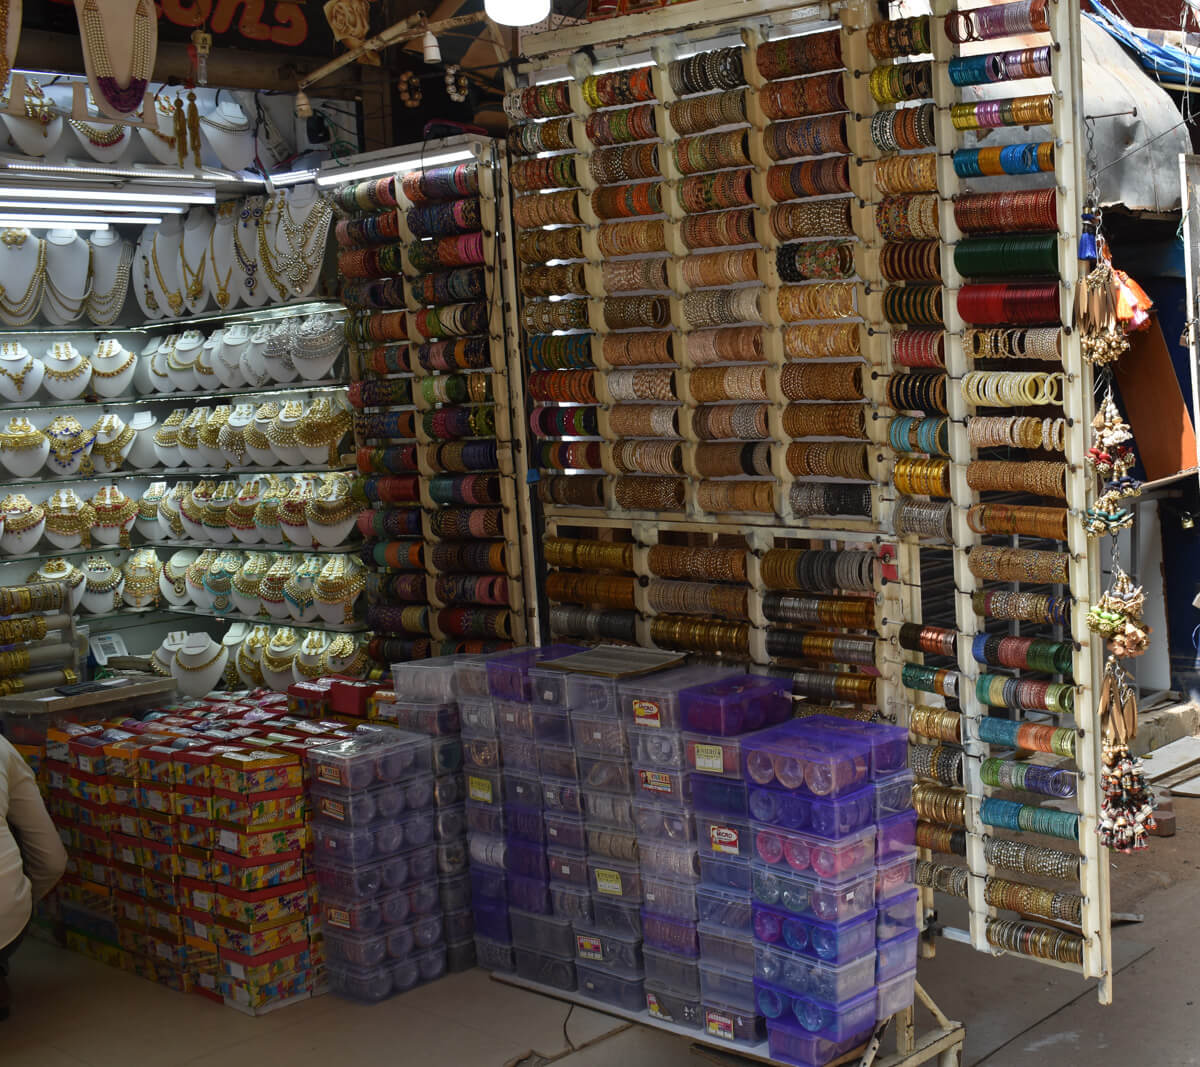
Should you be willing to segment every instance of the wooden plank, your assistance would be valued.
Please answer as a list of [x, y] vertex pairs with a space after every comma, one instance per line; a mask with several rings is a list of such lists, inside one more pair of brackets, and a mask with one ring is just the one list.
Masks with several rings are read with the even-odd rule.
[[143, 681], [136, 681], [129, 685], [83, 693], [72, 696], [64, 696], [51, 689], [0, 698], [0, 713], [18, 715], [36, 715], [61, 713], [66, 711], [115, 704], [137, 699], [164, 695], [175, 690], [175, 680], [153, 677]]
[[1191, 797], [1200, 797], [1200, 775], [1198, 775], [1170, 787], [1172, 795]]
[[1200, 762], [1200, 737], [1183, 737], [1147, 754], [1143, 758], [1146, 775], [1149, 781], [1157, 781]]

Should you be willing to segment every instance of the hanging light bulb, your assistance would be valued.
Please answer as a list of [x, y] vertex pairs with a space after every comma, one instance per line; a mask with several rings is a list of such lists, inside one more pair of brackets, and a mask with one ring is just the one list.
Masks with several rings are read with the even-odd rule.
[[533, 25], [544, 20], [551, 12], [551, 0], [485, 0], [484, 7], [486, 15], [493, 21], [502, 25], [518, 27]]
[[423, 38], [423, 48], [424, 60], [426, 64], [436, 64], [441, 62], [441, 55], [439, 43], [436, 36], [430, 31], [426, 31]]

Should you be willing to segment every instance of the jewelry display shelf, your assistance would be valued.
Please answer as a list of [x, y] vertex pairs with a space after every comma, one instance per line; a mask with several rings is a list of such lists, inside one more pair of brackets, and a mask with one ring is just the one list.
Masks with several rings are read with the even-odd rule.
[[363, 542], [357, 541], [329, 548], [317, 546], [311, 548], [295, 546], [289, 543], [270, 545], [261, 542], [254, 544], [247, 544], [235, 540], [224, 544], [183, 540], [147, 540], [132, 547], [142, 547], [180, 549], [216, 549], [224, 551], [234, 551], [323, 555], [337, 555], [353, 553], [362, 547]]
[[[767, 657], [765, 637], [772, 626], [761, 612], [768, 590], [762, 581], [761, 556], [773, 547], [872, 547], [878, 553], [873, 626], [866, 634], [876, 636], [874, 665], [863, 669], [877, 673], [877, 714], [906, 724], [913, 705], [961, 707], [965, 786], [961, 791], [965, 812], [968, 929], [945, 929], [945, 936], [968, 944], [988, 955], [1011, 954], [1100, 980], [1099, 997], [1106, 1004], [1111, 998], [1111, 950], [1109, 937], [1108, 861], [1096, 835], [1102, 733], [1094, 724], [1100, 653], [1098, 640], [1088, 632], [1085, 620], [1089, 606], [1099, 597], [1098, 543], [1085, 537], [1082, 524], [1093, 490], [1084, 463], [1093, 406], [1091, 366], [1081, 359], [1078, 332], [1072, 329], [1080, 202], [1088, 178], [1081, 152], [1079, 14], [1068, 4], [1047, 4], [1052, 80], [1023, 81], [1024, 74], [991, 86], [981, 98], [1019, 96], [1050, 91], [1054, 115], [1051, 125], [1012, 130], [1016, 138], [1000, 135], [999, 140], [1050, 140], [1055, 147], [1054, 174], [960, 179], [955, 172], [951, 151], [977, 143], [971, 135], [955, 127], [950, 110], [960, 102], [976, 103], [980, 93], [951, 83], [949, 62], [959, 56], [978, 55], [1027, 46], [1028, 40], [999, 36], [959, 47], [945, 32], [946, 19], [962, 19], [974, 8], [954, 0], [936, 2], [930, 20], [929, 95], [887, 99], [887, 83], [872, 82], [872, 69], [891, 63], [891, 59], [877, 60], [868, 49], [868, 29], [879, 17], [873, 5], [861, 0], [852, 0], [831, 23], [826, 9], [789, 10], [768, 0], [749, 10], [710, 12], [693, 29], [680, 24], [680, 14], [667, 9], [524, 39], [524, 61], [506, 75], [508, 89], [566, 82], [566, 107], [549, 92], [539, 95], [536, 111], [513, 121], [518, 144], [540, 143], [543, 119], [570, 129], [570, 146], [521, 156], [545, 167], [545, 175], [566, 176], [570, 173], [557, 157], [573, 157], [574, 179], [538, 177], [566, 198], [572, 188], [578, 221], [564, 224], [580, 226], [583, 256], [565, 261], [582, 267], [586, 292], [565, 294], [565, 299], [586, 299], [588, 341], [580, 362], [550, 364], [568, 369], [590, 369], [596, 384], [596, 401], [561, 401], [557, 404], [595, 404], [598, 434], [584, 438], [560, 435], [559, 441], [596, 440], [601, 442], [603, 500], [601, 506], [553, 503], [547, 494], [533, 506], [547, 537], [564, 537], [606, 545], [631, 545], [630, 553], [609, 554], [601, 558], [628, 562], [595, 565], [563, 563], [544, 564], [537, 535], [523, 539], [525, 565], [532, 573], [563, 572], [621, 579], [610, 590], [631, 579], [635, 643], [649, 646], [656, 613], [650, 606], [648, 583], [655, 580], [647, 564], [652, 544], [738, 546], [746, 550], [746, 586], [752, 663], [795, 671], [796, 662]], [[741, 41], [747, 122], [709, 128], [708, 132], [746, 128], [751, 190], [758, 250], [756, 274], [763, 288], [759, 304], [762, 319], [763, 361], [767, 366], [768, 422], [776, 515], [702, 513], [695, 498], [695, 484], [686, 486], [685, 512], [628, 511], [615, 506], [612, 480], [622, 475], [611, 462], [616, 438], [609, 425], [607, 377], [613, 370], [603, 360], [604, 315], [603, 258], [599, 253], [596, 228], [609, 223], [592, 215], [590, 193], [595, 186], [589, 165], [594, 152], [587, 135], [587, 118], [609, 109], [590, 106], [582, 94], [583, 79], [592, 73], [648, 67], [656, 136], [639, 143], [657, 145], [664, 211], [654, 216], [619, 216], [619, 221], [661, 219], [666, 223], [668, 258], [688, 255], [678, 236], [685, 217], [678, 189], [686, 177], [677, 171], [670, 111], [678, 105], [665, 68], [673, 59], [737, 45]], [[1011, 456], [971, 445], [967, 427], [979, 403], [963, 391], [964, 374], [976, 368], [964, 346], [965, 324], [958, 312], [959, 290], [968, 283], [955, 271], [955, 248], [964, 235], [958, 229], [951, 198], [964, 191], [986, 192], [1053, 187], [1057, 211], [1058, 288], [1064, 371], [1062, 412], [1067, 421], [1066, 440], [1068, 535], [1065, 544], [1048, 543], [1030, 536], [978, 534], [968, 524], [966, 512], [982, 498], [967, 480], [968, 465], [979, 458], [1011, 460]], [[833, 153], [848, 156], [849, 189], [842, 194], [792, 195], [791, 202], [818, 203], [843, 194], [850, 201], [850, 233], [833, 239], [853, 241], [854, 274], [837, 279], [852, 284], [862, 372], [862, 399], [867, 467], [872, 488], [870, 516], [800, 516], [792, 511], [789, 493], [794, 479], [784, 459], [792, 439], [783, 431], [782, 414], [788, 403], [778, 385], [781, 369], [789, 363], [780, 346], [785, 326], [777, 300], [785, 289], [774, 259], [781, 242], [766, 222], [776, 204], [766, 180], [769, 168], [814, 167], [829, 162]], [[1074, 716], [1064, 714], [1056, 725], [1074, 728], [1077, 752], [1079, 828], [1078, 842], [1014, 832], [1015, 844], [1050, 842], [1054, 849], [1078, 852], [1080, 874], [1078, 883], [1054, 888], [1076, 891], [1082, 912], [1082, 961], [1074, 963], [1054, 959], [1046, 944], [1054, 940], [1055, 926], [1018, 912], [1014, 927], [993, 926], [1013, 913], [998, 894], [998, 882], [1028, 882], [1029, 876], [990, 864], [988, 855], [999, 857], [994, 843], [1008, 841], [1005, 830], [982, 824], [979, 810], [986, 799], [1011, 792], [982, 784], [981, 767], [992, 751], [978, 738], [980, 722], [998, 715], [1035, 723], [1047, 719], [1039, 713], [988, 708], [975, 693], [980, 673], [1010, 673], [1007, 667], [981, 666], [973, 660], [972, 642], [978, 634], [1030, 636], [1061, 642], [1074, 640], [1073, 677]], [[933, 192], [939, 218], [936, 256], [944, 299], [942, 322], [927, 327], [943, 333], [945, 352], [945, 370], [946, 412], [933, 405], [928, 412], [896, 410], [890, 405], [907, 397], [892, 375], [908, 374], [913, 365], [893, 360], [893, 342], [908, 321], [895, 305], [920, 300], [921, 293], [901, 291], [908, 286], [926, 283], [915, 267], [914, 281], [903, 281], [907, 252], [885, 246], [901, 238], [883, 235], [876, 213], [885, 195], [876, 187], [876, 169], [885, 160], [904, 160], [910, 153], [932, 156], [935, 185], [931, 190], [917, 183], [915, 193]], [[1069, 627], [1047, 628], [978, 617], [971, 601], [978, 583], [966, 564], [971, 547], [991, 544], [1020, 549], [1056, 549], [1067, 553], [1069, 590], [1074, 594]], [[812, 69], [789, 69], [768, 79], [758, 71], [756, 52], [761, 43], [834, 30], [841, 58]], [[843, 111], [847, 152], [840, 147], [810, 148], [810, 155], [776, 159], [766, 150], [776, 124], [812, 118]], [[690, 384], [691, 367], [679, 356], [689, 329], [677, 311], [685, 292], [678, 264], [670, 264], [667, 273], [671, 318], [669, 326], [677, 352], [672, 364], [635, 364], [636, 369], [658, 367], [674, 371], [674, 400], [684, 408], [696, 408]], [[948, 417], [946, 452], [894, 451], [889, 434], [890, 420], [901, 415]], [[933, 104], [931, 134], [918, 127], [912, 135], [923, 147], [899, 149], [879, 147], [875, 123], [894, 121], [878, 113], [927, 99]], [[506, 323], [510, 348], [525, 353], [522, 307], [526, 302], [519, 283], [526, 268], [514, 255], [519, 230], [512, 220], [507, 261], [513, 266], [505, 293], [514, 310]], [[953, 657], [941, 657], [901, 646], [901, 628], [906, 622], [954, 630]], [[913, 480], [898, 488], [912, 463], [896, 464], [922, 456], [948, 459], [949, 494], [927, 494]], [[935, 667], [953, 673], [958, 681], [957, 702], [909, 685]], [[924, 529], [898, 506], [907, 498], [933, 515], [944, 502], [948, 537], [934, 529]], [[793, 111], [778, 103], [786, 118], [771, 121], [763, 110], [776, 91], [781, 101], [792, 88], [800, 89], [806, 103]], [[627, 612], [602, 599], [589, 605], [584, 595], [562, 601], [600, 616]], [[822, 82], [840, 91], [845, 105], [809, 105], [809, 89], [821, 100]], [[988, 582], [994, 588], [1059, 593], [1058, 587], [1045, 587], [1035, 577], [1016, 586]], [[1032, 499], [1027, 495], [1003, 496], [985, 489], [983, 502], [1023, 506]], [[921, 892], [922, 921], [936, 909], [936, 888], [924, 887]], [[908, 87], [910, 71], [921, 77], [923, 68], [905, 66], [927, 57], [901, 55], [899, 68]], [[678, 437], [683, 454], [689, 457], [698, 443], [681, 424]], [[1028, 805], [1060, 806], [1050, 798], [1027, 792], [1022, 797]], [[529, 465], [537, 468], [537, 438], [524, 438], [534, 443], [523, 450]], [[553, 477], [589, 476], [597, 471], [542, 471]], [[544, 583], [539, 590], [538, 616], [547, 613]], [[853, 631], [822, 625], [818, 630], [853, 636]], [[571, 54], [579, 38], [591, 46], [585, 53]], [[689, 458], [684, 464], [684, 474], [695, 480], [697, 473]], [[948, 857], [924, 851], [921, 857], [945, 863]], [[1005, 948], [998, 939], [1006, 936], [1021, 943]], [[1013, 367], [1013, 363], [983, 364], [981, 369]], [[570, 633], [571, 638], [597, 639], [594, 633]], [[836, 484], [839, 479], [813, 476], [818, 483]], [[1030, 936], [1023, 942], [1012, 934], [1018, 927]], [[532, 405], [523, 399], [518, 410], [523, 416]], [[914, 745], [938, 743], [918, 735]], [[616, 183], [626, 187], [641, 180], [633, 177]], [[891, 264], [887, 279], [882, 264], [886, 257]], [[550, 608], [552, 618], [564, 618], [562, 611]], [[539, 399], [535, 402], [552, 408], [556, 402]], [[703, 96], [688, 97], [703, 108]], [[918, 112], [907, 111], [901, 117], [912, 120]], [[631, 137], [616, 144], [639, 144]], [[800, 320], [827, 325], [821, 318]], [[556, 221], [547, 234], [565, 225]], [[514, 413], [514, 430], [523, 422]], [[669, 402], [656, 394], [653, 403]], [[619, 25], [631, 34], [614, 32]], [[818, 231], [798, 238], [819, 237]], [[978, 141], [983, 148], [994, 141]]]
[[100, 708], [129, 701], [141, 701], [174, 693], [176, 687], [173, 679], [147, 676], [125, 685], [66, 696], [51, 689], [0, 697], [0, 716], [9, 715], [16, 717], [39, 715], [54, 715], [86, 709]]
[[12, 410], [29, 410], [31, 406], [49, 409], [83, 408], [104, 409], [111, 407], [123, 407], [183, 400], [217, 400], [233, 396], [260, 396], [265, 397], [301, 394], [314, 394], [345, 389], [349, 383], [348, 379], [336, 378], [307, 381], [258, 387], [240, 387], [220, 390], [215, 392], [190, 392], [156, 393], [127, 397], [105, 398], [95, 397], [63, 401], [54, 399], [8, 402], [0, 403], [0, 412]]
[[107, 473], [80, 474], [63, 476], [59, 475], [4, 480], [3, 486], [64, 485], [134, 479], [155, 480], [170, 478], [227, 478], [238, 475], [289, 474], [349, 472], [355, 469], [352, 465], [311, 465], [298, 467], [242, 467], [221, 469], [209, 468], [170, 468], [120, 469]]
[[343, 633], [365, 633], [368, 629], [365, 623], [337, 624], [326, 623], [319, 619], [308, 622], [299, 622], [290, 618], [274, 619], [266, 615], [250, 616], [232, 612], [222, 613], [197, 607], [179, 606], [169, 606], [156, 609], [168, 615], [185, 615], [237, 622], [245, 622], [259, 625], [286, 626], [302, 630], [312, 630]]

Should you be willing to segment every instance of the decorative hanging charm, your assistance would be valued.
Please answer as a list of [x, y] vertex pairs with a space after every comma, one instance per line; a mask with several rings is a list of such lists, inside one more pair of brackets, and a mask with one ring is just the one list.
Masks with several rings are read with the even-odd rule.
[[405, 107], [412, 109], [419, 107], [422, 102], [423, 95], [419, 79], [413, 71], [403, 71], [399, 77], [397, 85], [398, 94]]
[[1136, 734], [1137, 714], [1136, 690], [1124, 670], [1111, 655], [1105, 666], [1105, 677], [1099, 695], [1100, 721], [1105, 732], [1100, 783], [1102, 796], [1097, 832], [1101, 843], [1112, 850], [1127, 853], [1147, 848], [1147, 834], [1157, 827], [1154, 817], [1154, 796], [1146, 781], [1141, 760], [1132, 755], [1128, 746]]
[[103, 101], [113, 111], [121, 115], [132, 115], [141, 107], [154, 66], [157, 46], [157, 10], [152, 0], [137, 0], [132, 19], [132, 51], [127, 78], [121, 79], [114, 70], [107, 46], [105, 21], [96, 0], [84, 0], [78, 11], [81, 39], [88, 58], [88, 67], [92, 75], [91, 84], [97, 102]]
[[1096, 366], [1103, 366], [1118, 360], [1130, 346], [1126, 334], [1147, 327], [1153, 302], [1138, 285], [1123, 272], [1113, 267], [1103, 237], [1098, 237], [1100, 257], [1078, 284], [1076, 306], [1076, 324], [1081, 333], [1081, 351], [1084, 358]]
[[1120, 415], [1110, 387], [1092, 422], [1092, 444], [1086, 455], [1087, 465], [1104, 481], [1101, 492], [1084, 519], [1084, 527], [1090, 537], [1098, 537], [1132, 526], [1134, 517], [1132, 509], [1122, 506], [1122, 500], [1140, 495], [1142, 484], [1129, 473], [1136, 462], [1136, 455], [1130, 443], [1134, 439], [1130, 428]]
[[1148, 648], [1150, 630], [1143, 618], [1145, 595], [1141, 586], [1135, 586], [1127, 573], [1117, 564], [1115, 568], [1116, 576], [1112, 586], [1088, 612], [1087, 623], [1090, 630], [1107, 639], [1109, 652], [1115, 657], [1130, 657], [1142, 655]]
[[467, 77], [458, 64], [449, 64], [445, 70], [445, 86], [448, 97], [453, 102], [462, 103], [467, 100], [469, 85]]

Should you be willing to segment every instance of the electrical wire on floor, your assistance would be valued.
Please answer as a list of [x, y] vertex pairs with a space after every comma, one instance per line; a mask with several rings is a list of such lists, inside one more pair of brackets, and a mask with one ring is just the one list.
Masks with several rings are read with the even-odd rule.
[[571, 1040], [568, 1033], [568, 1024], [573, 1013], [575, 1005], [571, 1003], [563, 1020], [562, 1027], [562, 1032], [564, 1041], [572, 1053], [578, 1050]]

